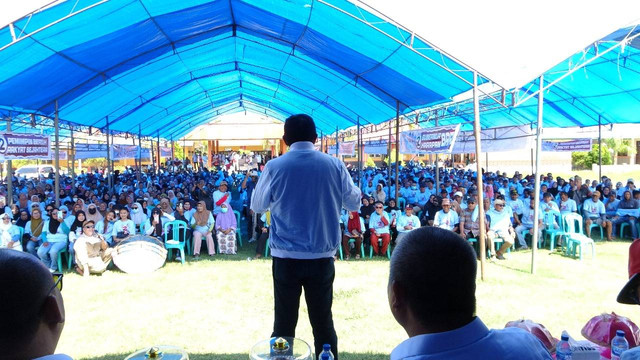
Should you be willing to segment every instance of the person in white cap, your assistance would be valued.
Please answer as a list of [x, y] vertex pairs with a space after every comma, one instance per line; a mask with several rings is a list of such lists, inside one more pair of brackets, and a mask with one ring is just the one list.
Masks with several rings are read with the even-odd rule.
[[[514, 232], [511, 223], [511, 218], [512, 214], [508, 211], [505, 210], [505, 201], [500, 199], [495, 200], [493, 209], [489, 210], [487, 213], [491, 220], [487, 237], [492, 255], [493, 256], [500, 260], [504, 260], [504, 252], [512, 246], [514, 242]], [[503, 244], [500, 249], [496, 251], [494, 241], [497, 237], [503, 239]]]
[[413, 208], [411, 205], [407, 205], [405, 209], [405, 213], [399, 217], [397, 224], [398, 236], [396, 240], [396, 243], [400, 242], [406, 235], [406, 234], [415, 229], [420, 227], [420, 222], [419, 218], [415, 215], [413, 215]]
[[436, 227], [456, 232], [458, 231], [459, 217], [455, 211], [451, 211], [451, 203], [448, 198], [444, 198], [441, 203], [442, 209], [436, 213], [434, 219], [433, 226]]
[[451, 203], [451, 205], [453, 209], [458, 215], [460, 218], [463, 214], [463, 211], [466, 206], [463, 202], [463, 193], [460, 191], [456, 191], [454, 194], [454, 199]]

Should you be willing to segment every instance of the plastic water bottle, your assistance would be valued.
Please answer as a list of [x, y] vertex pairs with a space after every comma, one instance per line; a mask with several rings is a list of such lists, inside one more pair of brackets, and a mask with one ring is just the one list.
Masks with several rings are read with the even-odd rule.
[[621, 356], [623, 352], [629, 349], [629, 344], [625, 337], [625, 332], [622, 330], [616, 330], [616, 336], [612, 339], [611, 344], [611, 360], [620, 360]]
[[323, 351], [319, 354], [318, 359], [321, 360], [334, 360], [334, 356], [331, 351], [331, 345], [329, 344], [324, 344], [323, 347]]
[[556, 348], [556, 360], [571, 360], [572, 358], [572, 352], [571, 347], [568, 341], [569, 339], [568, 335], [563, 333], [561, 337], [561, 341], [558, 342]]

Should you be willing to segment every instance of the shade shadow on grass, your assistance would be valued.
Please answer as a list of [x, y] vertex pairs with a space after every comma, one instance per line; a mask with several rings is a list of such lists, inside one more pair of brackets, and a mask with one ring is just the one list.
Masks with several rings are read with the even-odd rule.
[[[189, 360], [249, 360], [249, 354], [241, 354], [207, 353], [203, 354], [195, 353], [193, 354], [189, 354]], [[340, 359], [345, 360], [384, 360], [389, 359], [389, 354], [371, 353], [340, 353]], [[122, 353], [120, 354], [109, 354], [96, 357], [90, 357], [78, 358], [81, 360], [124, 360], [129, 354]]]

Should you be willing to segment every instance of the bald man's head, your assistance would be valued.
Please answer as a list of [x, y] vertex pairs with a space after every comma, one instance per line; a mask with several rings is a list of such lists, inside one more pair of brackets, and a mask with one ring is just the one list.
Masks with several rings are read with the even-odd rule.
[[30, 254], [8, 249], [0, 249], [0, 298], [2, 302], [0, 309], [0, 318], [3, 324], [0, 328], [0, 354], [10, 354], [16, 358], [38, 357], [53, 353], [64, 324], [64, 308], [61, 294], [54, 286], [54, 282], [51, 274], [45, 266], [37, 258]]

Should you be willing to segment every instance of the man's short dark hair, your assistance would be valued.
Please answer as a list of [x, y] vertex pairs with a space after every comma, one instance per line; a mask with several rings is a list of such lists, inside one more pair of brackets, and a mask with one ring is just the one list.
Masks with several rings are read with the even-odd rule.
[[41, 314], [40, 310], [47, 295], [47, 291], [51, 288], [53, 281], [45, 266], [36, 258], [29, 254], [9, 249], [0, 249], [0, 297], [2, 301], [2, 306], [0, 310], [0, 317], [2, 321], [0, 328], [0, 348], [7, 348], [11, 346], [17, 346], [28, 343], [35, 334], [39, 325]]
[[309, 115], [303, 114], [296, 114], [298, 115], [293, 115], [286, 119], [284, 126], [284, 139], [288, 145], [301, 141], [307, 141], [314, 142], [317, 138], [316, 127], [314, 121]]
[[476, 300], [475, 295], [477, 266], [475, 253], [470, 245], [461, 237], [453, 232], [435, 227], [422, 227], [408, 233], [404, 239], [395, 248], [391, 260], [389, 281], [396, 281], [406, 292], [406, 297], [409, 307], [423, 325], [444, 325], [469, 320], [474, 316], [476, 309]]

